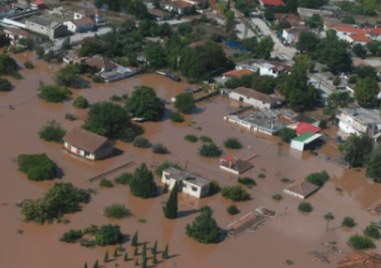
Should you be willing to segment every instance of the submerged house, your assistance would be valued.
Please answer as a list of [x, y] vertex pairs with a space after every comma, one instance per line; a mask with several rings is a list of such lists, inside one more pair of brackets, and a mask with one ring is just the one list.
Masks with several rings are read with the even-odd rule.
[[265, 94], [263, 93], [250, 88], [242, 87], [238, 87], [230, 92], [229, 94], [229, 98], [243, 103], [245, 104], [252, 105], [254, 108], [262, 110], [263, 109], [269, 109], [281, 106], [283, 102], [282, 98], [278, 96]]
[[244, 160], [238, 159], [235, 158], [235, 157], [228, 155], [220, 159], [220, 162], [219, 167], [223, 170], [227, 171], [236, 175], [237, 175], [241, 174], [250, 169], [254, 167], [253, 166], [250, 162]]
[[303, 180], [292, 184], [288, 187], [284, 189], [283, 188], [283, 193], [295, 197], [299, 199], [305, 199], [320, 189], [320, 187], [316, 185], [309, 182]]
[[174, 186], [176, 182], [178, 182], [179, 192], [182, 192], [197, 198], [200, 198], [209, 194], [210, 183], [209, 181], [198, 176], [192, 174], [186, 171], [181, 170], [176, 168], [171, 167], [163, 170], [161, 182], [167, 186], [171, 190]]
[[113, 154], [114, 148], [111, 142], [106, 138], [81, 128], [74, 128], [68, 133], [63, 137], [64, 143], [64, 149], [71, 153], [89, 160], [97, 160], [105, 158]]

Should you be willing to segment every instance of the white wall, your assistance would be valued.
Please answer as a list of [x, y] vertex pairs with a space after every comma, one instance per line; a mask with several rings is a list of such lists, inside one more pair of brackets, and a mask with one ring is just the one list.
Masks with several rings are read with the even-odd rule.
[[303, 151], [304, 149], [304, 143], [296, 140], [291, 140], [291, 142], [290, 147], [299, 151]]
[[234, 91], [229, 93], [229, 98], [230, 98], [237, 101], [241, 101], [240, 99], [242, 98], [242, 102], [246, 104], [252, 105], [254, 108], [261, 109], [270, 109], [271, 107], [272, 106], [268, 103], [263, 103], [262, 101], [242, 95]]

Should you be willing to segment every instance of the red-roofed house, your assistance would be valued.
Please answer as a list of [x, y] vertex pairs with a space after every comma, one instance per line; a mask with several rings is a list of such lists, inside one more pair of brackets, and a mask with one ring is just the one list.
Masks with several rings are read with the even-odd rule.
[[32, 9], [44, 9], [46, 6], [45, 2], [41, 0], [36, 0], [32, 2], [31, 5]]
[[349, 40], [351, 40], [350, 43], [354, 45], [357, 44], [365, 45], [371, 41], [371, 39], [367, 36], [364, 34], [353, 34], [349, 36]]
[[356, 40], [360, 41], [360, 40], [364, 41], [366, 36], [365, 37], [366, 31], [360, 28], [351, 26], [343, 25], [337, 25], [332, 28], [336, 31], [338, 39], [344, 40], [348, 42], [353, 43], [355, 39]]
[[317, 133], [321, 131], [321, 129], [311, 124], [304, 122], [300, 122], [296, 125], [296, 129], [295, 130], [297, 135], [301, 135], [305, 133]]
[[376, 40], [381, 41], [381, 27], [374, 27], [376, 28], [367, 29], [366, 31], [368, 36], [372, 39]]
[[259, 0], [261, 6], [264, 7], [273, 6], [271, 7], [278, 6], [283, 6], [286, 4], [282, 1], [284, 0]]

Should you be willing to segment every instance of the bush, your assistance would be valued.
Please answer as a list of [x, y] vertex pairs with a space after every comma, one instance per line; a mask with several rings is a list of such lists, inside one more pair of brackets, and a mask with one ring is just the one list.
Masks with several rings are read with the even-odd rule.
[[234, 204], [232, 205], [231, 205], [226, 209], [229, 214], [231, 215], [235, 215], [239, 213], [240, 211]]
[[40, 98], [53, 103], [58, 103], [62, 102], [67, 99], [68, 96], [72, 94], [70, 90], [54, 85], [43, 85], [41, 86], [40, 87], [40, 92], [39, 96]]
[[353, 218], [351, 217], [346, 216], [348, 217], [344, 217], [342, 221], [342, 226], [350, 227], [352, 228], [356, 226], [357, 224]]
[[290, 183], [293, 181], [288, 178], [283, 178], [282, 177], [281, 182], [286, 183]]
[[204, 135], [200, 137], [200, 140], [203, 142], [208, 143], [212, 143], [213, 141], [210, 137], [206, 136], [205, 137]]
[[242, 147], [242, 145], [240, 141], [236, 138], [229, 138], [224, 141], [224, 145], [226, 148], [233, 149], [241, 149]]
[[305, 178], [305, 180], [311, 183], [321, 187], [322, 186], [327, 182], [330, 178], [327, 172], [325, 171], [321, 171], [323, 172], [312, 173]]
[[107, 217], [118, 219], [120, 219], [128, 216], [132, 214], [130, 212], [123, 204], [119, 204], [115, 203], [109, 206], [104, 209], [104, 215]]
[[88, 101], [85, 97], [81, 96], [77, 96], [74, 100], [73, 102], [73, 106], [76, 108], [83, 109], [87, 108], [89, 105]]
[[153, 153], [160, 154], [168, 154], [169, 152], [169, 151], [164, 145], [159, 143], [160, 144], [157, 144], [153, 145], [152, 149]]
[[59, 123], [54, 120], [50, 121], [48, 121], [47, 125], [44, 126], [39, 132], [39, 137], [42, 139], [50, 142], [63, 143], [63, 137], [65, 136], [66, 132], [67, 131], [63, 129]]
[[36, 181], [49, 180], [53, 179], [56, 175], [57, 170], [57, 166], [55, 162], [48, 158], [47, 154], [32, 154], [28, 155], [26, 154], [22, 154], [17, 157], [17, 161], [20, 171], [21, 171], [27, 174], [28, 179]]
[[27, 69], [33, 69], [35, 67], [33, 63], [30, 61], [28, 60], [24, 62], [24, 67]]
[[232, 185], [234, 186], [229, 186], [223, 187], [221, 193], [224, 197], [233, 201], [245, 201], [250, 199], [251, 198], [250, 194], [239, 185]]
[[13, 87], [11, 83], [6, 79], [2, 78], [0, 78], [0, 92], [3, 91], [1, 92], [11, 91]]
[[207, 206], [201, 207], [201, 213], [195, 219], [191, 224], [186, 224], [186, 234], [199, 242], [204, 243], [217, 243], [219, 240], [222, 231], [212, 216], [213, 212], [211, 208]]
[[156, 197], [158, 193], [156, 184], [154, 180], [154, 177], [152, 173], [147, 167], [145, 163], [143, 163], [135, 170], [134, 174], [130, 180], [129, 184], [131, 193], [135, 196], [140, 197], [144, 199], [149, 198]]
[[179, 169], [183, 169], [176, 163], [174, 163], [168, 160], [167, 160], [163, 162], [157, 166], [155, 170], [155, 174], [158, 176], [162, 176], [162, 174], [163, 170], [168, 169], [166, 168], [173, 167]]
[[139, 148], [148, 148], [150, 147], [150, 143], [149, 143], [148, 139], [147, 139], [144, 137], [138, 136], [140, 137], [136, 137], [133, 142], [133, 146]]
[[267, 178], [266, 177], [266, 174], [262, 172], [258, 174], [258, 178], [263, 179]]
[[114, 182], [118, 184], [122, 184], [124, 185], [129, 183], [129, 181], [131, 178], [133, 174], [128, 172], [126, 172], [114, 178]]
[[116, 225], [115, 225], [107, 224], [109, 225], [105, 225], [101, 226], [95, 234], [95, 240], [96, 244], [102, 246], [111, 245], [115, 245], [121, 242], [122, 238], [122, 235], [120, 231], [120, 227]]
[[105, 178], [104, 178], [99, 182], [99, 186], [102, 187], [108, 188], [112, 188], [114, 185], [111, 180], [109, 180]]
[[172, 112], [170, 116], [170, 119], [174, 122], [179, 123], [184, 122], [184, 118], [183, 117], [180, 113], [176, 112]]
[[298, 205], [298, 210], [302, 212], [308, 212], [308, 213], [313, 211], [313, 208], [311, 204], [307, 202], [303, 202]]
[[371, 224], [369, 225], [364, 229], [364, 233], [365, 235], [375, 239], [377, 239], [381, 238], [381, 235], [378, 229], [375, 225]]
[[221, 190], [221, 188], [219, 184], [216, 180], [212, 180], [210, 183], [209, 194], [211, 196], [220, 192]]
[[190, 142], [194, 142], [193, 143], [198, 141], [198, 137], [194, 135], [190, 134], [189, 134], [185, 136], [184, 139]]
[[118, 102], [122, 101], [122, 97], [117, 95], [113, 95], [108, 99], [111, 101]]
[[376, 247], [372, 240], [370, 238], [355, 234], [350, 237], [348, 242], [350, 246], [356, 250], [364, 250], [374, 248]]
[[81, 230], [68, 230], [70, 231], [66, 232], [61, 236], [60, 241], [61, 241], [69, 243], [74, 243], [78, 241], [78, 240], [82, 238], [83, 234]]
[[238, 183], [240, 183], [250, 188], [257, 185], [255, 181], [251, 178], [247, 177], [241, 178], [239, 176], [238, 181]]
[[207, 144], [203, 144], [199, 150], [199, 153], [201, 156], [215, 158], [220, 157], [222, 153], [222, 151], [216, 144], [212, 143], [205, 143]]
[[92, 81], [96, 83], [104, 83], [105, 82], [103, 78], [97, 75], [93, 75], [92, 77]]
[[281, 139], [285, 142], [289, 143], [292, 139], [296, 137], [296, 133], [295, 130], [287, 128], [282, 128], [284, 129], [281, 129], [279, 134], [280, 134]]
[[175, 99], [176, 99], [174, 104], [176, 108], [179, 112], [188, 114], [191, 113], [194, 106], [194, 102], [193, 95], [189, 93], [182, 93], [178, 95], [177, 95]]
[[279, 201], [283, 199], [283, 196], [280, 194], [274, 194], [272, 197], [273, 200]]
[[77, 118], [74, 114], [68, 113], [65, 114], [65, 119], [71, 121], [73, 121], [77, 119]]

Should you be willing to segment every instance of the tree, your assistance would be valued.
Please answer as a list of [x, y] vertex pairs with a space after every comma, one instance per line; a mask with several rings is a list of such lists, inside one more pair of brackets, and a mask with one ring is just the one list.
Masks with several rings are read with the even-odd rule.
[[62, 102], [67, 99], [68, 96], [72, 94], [70, 90], [60, 87], [56, 85], [41, 85], [39, 89], [40, 90], [40, 94], [38, 95], [40, 98], [53, 103], [58, 103]]
[[56, 176], [58, 167], [57, 167], [56, 163], [51, 160], [46, 154], [22, 154], [17, 157], [17, 161], [19, 168], [19, 170], [27, 174], [28, 179], [34, 181], [51, 180]]
[[356, 84], [355, 89], [355, 93], [354, 95], [359, 105], [365, 108], [371, 108], [375, 106], [376, 99], [379, 92], [379, 90], [378, 85], [376, 80], [369, 77], [359, 80]]
[[305, 178], [305, 180], [320, 187], [324, 185], [330, 178], [328, 173], [325, 170], [321, 172], [312, 173]]
[[46, 221], [51, 221], [57, 218], [59, 218], [63, 215], [69, 213], [73, 213], [81, 210], [80, 203], [85, 203], [89, 201], [90, 196], [88, 191], [74, 187], [71, 183], [55, 183], [51, 189], [41, 198], [36, 200], [25, 203], [22, 207], [22, 213], [24, 216], [26, 221], [33, 221], [37, 223], [42, 224]]
[[370, 238], [355, 234], [350, 237], [348, 242], [350, 246], [356, 250], [364, 250], [373, 248], [377, 247], [375, 245]]
[[169, 152], [169, 151], [163, 144], [157, 143], [159, 144], [154, 144], [152, 148], [152, 152], [158, 154], [168, 154]]
[[170, 219], [174, 219], [177, 217], [178, 205], [178, 182], [176, 181], [171, 191], [167, 202], [166, 203], [165, 207], [163, 207], [163, 211], [166, 218]]
[[200, 155], [205, 157], [216, 158], [222, 155], [222, 151], [215, 143], [211, 142], [209, 143], [204, 143], [199, 150], [199, 153]]
[[256, 47], [255, 57], [263, 59], [267, 59], [270, 58], [274, 45], [275, 44], [271, 36], [266, 36], [262, 38], [258, 44], [257, 49]]
[[124, 138], [126, 133], [126, 130], [129, 125], [129, 119], [128, 112], [124, 109], [118, 105], [110, 102], [100, 102], [102, 103], [97, 103], [92, 106], [88, 114], [88, 117], [85, 122], [84, 128], [99, 135], [105, 136], [111, 139]]
[[235, 215], [239, 213], [241, 211], [235, 206], [237, 205], [232, 204], [234, 205], [231, 205], [226, 209], [229, 214], [231, 215]]
[[306, 23], [309, 28], [310, 28], [317, 29], [315, 28], [322, 29], [323, 27], [323, 21], [322, 17], [318, 14], [314, 14], [309, 18], [307, 19]]
[[135, 170], [134, 174], [130, 180], [130, 184], [129, 182], [131, 193], [136, 196], [143, 198], [143, 199], [155, 197], [157, 196], [157, 186], [156, 186], [152, 172], [148, 169], [145, 163], [143, 163]]
[[126, 106], [127, 110], [133, 114], [134, 116], [144, 118], [145, 120], [154, 121], [159, 120], [162, 116], [164, 112], [165, 108], [161, 100], [158, 98], [154, 89], [146, 86], [137, 86], [131, 96], [127, 101]]
[[209, 206], [205, 206], [201, 208], [201, 212], [191, 224], [187, 224], [186, 229], [186, 234], [201, 243], [217, 243], [221, 234], [221, 228], [217, 224], [215, 220], [212, 216], [213, 212]]
[[381, 182], [381, 152], [379, 149], [378, 151], [371, 155], [371, 156], [368, 162], [366, 173], [367, 176], [371, 178], [376, 182]]
[[362, 79], [366, 78], [370, 78], [374, 80], [377, 80], [378, 76], [377, 74], [377, 70], [374, 67], [370, 66], [360, 66], [355, 69], [355, 73], [356, 73], [358, 78]]
[[139, 148], [149, 148], [151, 145], [148, 140], [147, 138], [140, 136], [136, 137], [135, 138], [133, 141], [133, 146]]
[[99, 264], [98, 260], [96, 260], [93, 266], [93, 268], [99, 268]]
[[163, 47], [158, 43], [150, 42], [145, 46], [144, 50], [144, 54], [146, 57], [149, 65], [151, 69], [158, 69], [164, 67], [168, 64], [167, 54]]
[[70, 231], [66, 232], [61, 236], [60, 241], [61, 241], [69, 243], [74, 243], [78, 241], [78, 240], [82, 238], [83, 234], [81, 230], [68, 230]]
[[169, 247], [168, 243], [165, 247], [165, 248], [162, 253], [162, 259], [166, 260], [167, 258], [168, 260], [169, 254]]
[[342, 222], [342, 226], [351, 227], [351, 228], [356, 226], [357, 224], [353, 218], [351, 217], [349, 217], [347, 216], [343, 218]]
[[11, 57], [7, 54], [0, 54], [0, 75], [13, 75], [18, 71], [19, 67], [16, 61]]
[[304, 31], [300, 33], [299, 39], [296, 45], [296, 47], [300, 52], [310, 54], [315, 52], [318, 44], [319, 43], [319, 39], [317, 35], [315, 33], [308, 31]]
[[115, 203], [111, 205], [106, 207], [104, 210], [104, 215], [111, 218], [117, 219], [121, 219], [131, 215], [130, 211], [122, 204]]
[[77, 96], [74, 100], [73, 102], [73, 106], [76, 108], [83, 109], [87, 108], [89, 105], [88, 101], [85, 97], [81, 96]]
[[156, 239], [154, 245], [151, 250], [153, 255], [155, 256], [156, 255], [158, 251], [157, 252], [158, 246], [158, 242]]
[[120, 243], [122, 238], [122, 235], [120, 231], [120, 227], [121, 226], [108, 224], [109, 225], [102, 225], [96, 233], [95, 236], [95, 240], [97, 244], [98, 245], [102, 246], [109, 245], [114, 245]]
[[137, 247], [138, 245], [138, 232], [136, 231], [133, 236], [131, 241], [131, 245], [134, 247]]
[[80, 71], [78, 66], [70, 64], [63, 68], [58, 71], [55, 76], [55, 82], [60, 86], [79, 88], [82, 86], [83, 81], [79, 75]]
[[233, 149], [238, 149], [242, 148], [242, 144], [241, 143], [237, 138], [232, 137], [230, 138], [229, 138], [224, 141], [224, 145], [226, 148]]
[[294, 138], [297, 136], [296, 133], [297, 132], [293, 129], [288, 128], [284, 128], [280, 130], [279, 134], [281, 138], [283, 141], [288, 143]]
[[104, 256], [104, 261], [103, 259], [104, 263], [107, 263], [109, 260], [108, 252], [107, 250]]
[[251, 197], [249, 193], [239, 185], [233, 185], [231, 186], [227, 186], [223, 187], [221, 192], [222, 196], [233, 201], [245, 201], [250, 199]]
[[329, 229], [329, 222], [333, 220], [334, 218], [334, 214], [333, 216], [332, 212], [330, 212], [324, 215], [324, 219], [325, 219], [327, 223], [326, 226], [326, 231], [330, 230]]
[[355, 134], [351, 134], [343, 143], [339, 145], [339, 150], [344, 154], [344, 158], [348, 163], [350, 167], [359, 167], [363, 166], [371, 152], [373, 148], [373, 140], [368, 136], [364, 134], [359, 136]]
[[87, 262], [84, 263], [84, 268], [88, 268]]
[[4, 91], [3, 92], [12, 90], [13, 86], [12, 85], [7, 79], [1, 78], [0, 79], [0, 91]]
[[299, 7], [314, 8], [312, 9], [320, 8], [322, 6], [326, 5], [328, 2], [328, 0], [298, 0]]
[[66, 37], [68, 38], [65, 38], [63, 42], [61, 47], [63, 50], [67, 50], [71, 49], [72, 46], [71, 45], [70, 37]]
[[116, 258], [120, 255], [118, 253], [118, 248], [115, 248], [114, 250], [113, 257]]
[[129, 258], [128, 257], [128, 252], [125, 252], [124, 256], [123, 260], [124, 258], [124, 262], [127, 262]]
[[306, 202], [303, 202], [298, 205], [298, 210], [302, 212], [311, 212], [313, 209], [312, 205], [310, 203]]
[[358, 57], [365, 59], [367, 55], [367, 51], [363, 45], [359, 44], [355, 44], [352, 49], [353, 53]]
[[177, 110], [182, 113], [189, 114], [191, 113], [194, 106], [194, 99], [192, 94], [190, 93], [180, 93], [180, 94], [176, 96], [176, 99], [174, 104]]
[[328, 97], [326, 106], [324, 110], [325, 114], [328, 114], [332, 116], [332, 117], [335, 116], [336, 113], [338, 108], [340, 108], [347, 107], [353, 100], [351, 96], [350, 96], [348, 92], [334, 92]]
[[370, 224], [364, 229], [364, 233], [365, 235], [375, 239], [377, 239], [381, 238], [381, 236], [380, 232], [377, 227], [373, 224]]
[[165, 160], [165, 161], [158, 165], [155, 169], [155, 173], [156, 175], [161, 177], [162, 175], [163, 170], [168, 169], [166, 168], [172, 167], [177, 169], [181, 169], [181, 167], [176, 163], [174, 163], [168, 160]]
[[60, 123], [54, 120], [50, 121], [48, 121], [46, 125], [42, 128], [40, 129], [39, 133], [39, 137], [44, 140], [51, 142], [62, 143], [63, 141], [63, 137], [65, 136], [66, 132], [66, 130], [61, 127]]

